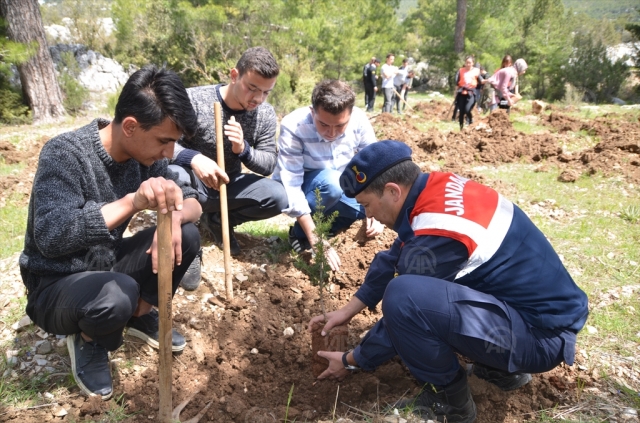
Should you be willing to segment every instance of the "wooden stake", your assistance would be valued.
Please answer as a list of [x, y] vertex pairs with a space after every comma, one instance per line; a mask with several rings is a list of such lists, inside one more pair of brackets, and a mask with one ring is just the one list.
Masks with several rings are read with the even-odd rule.
[[172, 423], [172, 417], [172, 301], [172, 212], [168, 210], [167, 214], [157, 213], [158, 249], [158, 299], [159, 323], [159, 421], [163, 423]]
[[[229, 223], [227, 201], [227, 195], [226, 184], [219, 184], [220, 200], [221, 220], [223, 243], [224, 266], [225, 272], [225, 289], [227, 301], [233, 300], [233, 289], [231, 269], [230, 241], [229, 230]], [[224, 144], [221, 105], [217, 101], [214, 105], [214, 110], [216, 134], [217, 160], [218, 165], [221, 169], [225, 170], [224, 153]]]

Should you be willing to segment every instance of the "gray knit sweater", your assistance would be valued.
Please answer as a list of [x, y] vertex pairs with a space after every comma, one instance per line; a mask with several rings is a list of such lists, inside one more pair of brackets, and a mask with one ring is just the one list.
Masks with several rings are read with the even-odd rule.
[[198, 128], [195, 136], [188, 140], [180, 140], [174, 152], [173, 163], [183, 166], [190, 166], [191, 160], [198, 152], [217, 162], [215, 121], [213, 111], [213, 102], [221, 103], [223, 126], [233, 116], [242, 126], [245, 143], [245, 150], [239, 155], [233, 153], [228, 137], [224, 136], [225, 171], [230, 175], [240, 174], [242, 163], [250, 170], [261, 175], [267, 176], [272, 173], [276, 166], [277, 154], [275, 139], [277, 120], [273, 107], [267, 103], [263, 103], [254, 110], [250, 111], [236, 111], [229, 108], [220, 98], [219, 89], [223, 85], [212, 85], [186, 89], [193, 107], [196, 112], [198, 120]]
[[[122, 163], [116, 163], [103, 147], [98, 131], [110, 122], [97, 118], [92, 123], [77, 130], [56, 136], [45, 144], [40, 154], [38, 168], [34, 180], [30, 200], [24, 250], [19, 259], [23, 280], [29, 292], [35, 290], [42, 276], [76, 273], [91, 270], [109, 270], [115, 262], [115, 255], [120, 241], [130, 219], [111, 231], [107, 227], [100, 208], [137, 190], [142, 182], [153, 177], [163, 177], [177, 181], [177, 175], [168, 170], [168, 161], [164, 159], [147, 167], [132, 159]], [[184, 198], [196, 198], [196, 191], [187, 186], [181, 186]]]

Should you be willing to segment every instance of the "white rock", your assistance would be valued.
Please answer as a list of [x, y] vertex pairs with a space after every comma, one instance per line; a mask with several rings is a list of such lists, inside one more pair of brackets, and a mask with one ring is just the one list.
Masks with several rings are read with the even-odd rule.
[[54, 397], [54, 395], [48, 392], [46, 392], [43, 394], [44, 398], [49, 399], [53, 399]]
[[6, 362], [8, 367], [10, 368], [16, 365], [18, 362], [19, 361], [17, 357], [11, 356], [13, 357], [9, 357]]
[[8, 359], [13, 357], [17, 357], [19, 354], [19, 350], [7, 350], [5, 354], [7, 358]]
[[610, 251], [607, 255], [608, 260], [609, 259], [613, 259], [615, 257], [615, 253], [611, 252]]
[[598, 333], [598, 329], [593, 326], [587, 325], [587, 331], [589, 334], [593, 334]]
[[285, 337], [289, 337], [293, 335], [294, 333], [294, 329], [290, 327], [288, 327], [284, 329], [283, 334]]
[[25, 315], [17, 322], [12, 325], [12, 329], [19, 331], [27, 326], [29, 326], [32, 322], [28, 315]]
[[48, 337], [48, 333], [41, 329], [35, 334], [42, 339], [46, 339]]
[[255, 355], [256, 354], [260, 353], [259, 352], [257, 348], [252, 348], [254, 349], [251, 349], [250, 353]]
[[53, 415], [57, 417], [62, 417], [68, 414], [67, 410], [62, 407], [58, 405], [56, 405], [51, 410]]
[[245, 275], [241, 273], [237, 274], [235, 276], [238, 281], [243, 282], [249, 279], [248, 278], [246, 275]]
[[48, 361], [43, 359], [37, 359], [36, 362], [38, 366], [46, 366], [48, 363]]

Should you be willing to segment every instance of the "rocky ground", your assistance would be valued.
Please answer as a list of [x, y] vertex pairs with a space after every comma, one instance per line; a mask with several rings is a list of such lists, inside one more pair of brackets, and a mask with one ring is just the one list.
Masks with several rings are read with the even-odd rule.
[[[400, 361], [395, 358], [371, 373], [358, 373], [340, 383], [329, 381], [315, 382], [311, 372], [311, 341], [305, 325], [320, 310], [318, 290], [310, 285], [308, 277], [294, 267], [293, 260], [279, 239], [238, 234], [244, 253], [232, 261], [235, 301], [224, 298], [224, 273], [222, 252], [205, 239], [201, 287], [192, 293], [179, 290], [174, 301], [174, 325], [187, 337], [187, 349], [173, 360], [173, 404], [198, 391], [183, 413], [183, 421], [211, 402], [203, 422], [273, 422], [287, 420], [296, 422], [331, 420], [333, 415], [345, 421], [403, 421], [400, 417], [383, 413], [399, 397], [417, 394], [419, 387]], [[494, 113], [461, 132], [421, 131], [415, 126], [420, 122], [443, 119], [449, 105], [441, 103], [421, 103], [403, 118], [383, 114], [373, 118], [379, 139], [400, 139], [412, 147], [415, 161], [426, 171], [448, 170], [479, 180], [484, 179], [471, 169], [479, 164], [494, 165], [513, 162], [540, 163], [540, 167], [559, 165], [558, 181], [569, 181], [585, 173], [603, 172], [608, 175], [621, 175], [631, 183], [640, 184], [640, 123], [620, 116], [608, 116], [586, 121], [573, 118], [561, 110], [530, 117], [550, 128], [542, 133], [525, 134], [514, 129], [506, 114]], [[149, 347], [128, 336], [124, 345], [112, 355], [115, 396], [106, 402], [85, 398], [69, 380], [70, 364], [63, 338], [41, 332], [24, 320], [11, 327], [0, 326], [0, 339], [9, 345], [4, 354], [10, 366], [0, 383], [15, 383], [18, 379], [44, 377], [48, 387], [39, 404], [26, 408], [0, 408], [0, 421], [32, 422], [53, 421], [158, 421], [158, 355]], [[587, 351], [579, 345], [574, 366], [562, 365], [550, 372], [534, 376], [534, 381], [517, 391], [506, 393], [472, 375], [469, 380], [478, 411], [478, 422], [517, 422], [551, 416], [560, 419], [581, 411], [608, 421], [638, 421], [637, 410], [622, 405], [620, 385], [638, 393], [640, 382], [637, 357], [621, 357]], [[359, 286], [375, 253], [389, 247], [395, 236], [389, 229], [376, 239], [364, 240], [359, 234], [359, 223], [337, 237], [337, 248], [344, 266], [332, 278], [326, 306], [332, 310], [346, 303]], [[18, 193], [27, 202], [37, 154], [45, 139], [36, 139], [23, 151], [0, 141], [0, 152], [8, 164], [11, 160], [27, 163], [24, 174], [0, 178], [1, 202], [11, 193]], [[15, 256], [0, 262], [1, 282], [0, 313], [4, 320], [23, 291]], [[379, 308], [356, 316], [349, 326], [349, 344], [353, 347], [381, 315]], [[597, 146], [570, 153], [563, 147], [568, 131], [584, 131], [600, 138]], [[640, 285], [603, 293], [601, 298], [591, 299], [592, 307], [625, 296], [638, 295]], [[141, 214], [132, 221], [131, 231], [153, 223], [153, 215]], [[539, 212], [546, 204], [524, 207], [527, 212]], [[612, 368], [614, 373], [604, 380], [601, 372]], [[293, 388], [289, 409], [286, 403]]]

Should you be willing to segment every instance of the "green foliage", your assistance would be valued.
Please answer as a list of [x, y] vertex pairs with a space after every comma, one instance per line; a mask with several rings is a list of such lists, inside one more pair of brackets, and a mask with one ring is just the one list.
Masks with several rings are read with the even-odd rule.
[[89, 92], [87, 88], [81, 85], [77, 78], [80, 74], [81, 70], [72, 52], [62, 52], [61, 57], [60, 74], [58, 79], [60, 87], [64, 95], [64, 106], [68, 113], [72, 114], [77, 114], [81, 109], [83, 105], [89, 98]]
[[286, 113], [299, 106], [309, 104], [311, 88], [322, 78], [359, 79], [362, 66], [373, 55], [383, 55], [388, 51], [399, 50], [402, 38], [401, 28], [394, 14], [398, 0], [348, 0], [341, 2], [322, 0], [311, 2], [299, 0], [191, 0], [151, 0], [147, 1], [113, 0], [112, 15], [117, 28], [115, 49], [116, 59], [126, 66], [130, 64], [141, 66], [148, 63], [164, 64], [179, 72], [187, 86], [226, 82], [229, 72], [246, 48], [261, 45], [271, 50], [282, 69], [271, 102], [279, 108], [278, 113]]
[[567, 80], [572, 82], [579, 90], [583, 90], [587, 101], [599, 103], [610, 101], [612, 97], [616, 96], [624, 80], [628, 77], [630, 72], [625, 62], [626, 57], [612, 63], [608, 58], [606, 48], [603, 44], [594, 41], [590, 34], [584, 35], [578, 34], [574, 40], [575, 52], [566, 68]]
[[31, 121], [31, 116], [29, 108], [24, 99], [20, 90], [10, 85], [9, 78], [11, 75], [11, 64], [17, 65], [28, 60], [34, 52], [34, 46], [17, 43], [8, 40], [6, 36], [6, 21], [0, 17], [0, 123], [13, 124], [27, 123]]
[[93, 50], [103, 52], [107, 54], [111, 52], [111, 45], [113, 42], [113, 36], [108, 35], [104, 26], [104, 19], [110, 17], [112, 0], [55, 0], [53, 1], [48, 1], [40, 7], [41, 12], [44, 25], [49, 25], [54, 24], [66, 26], [69, 21], [63, 22], [64, 18], [70, 19], [69, 28], [74, 42], [82, 44]]

